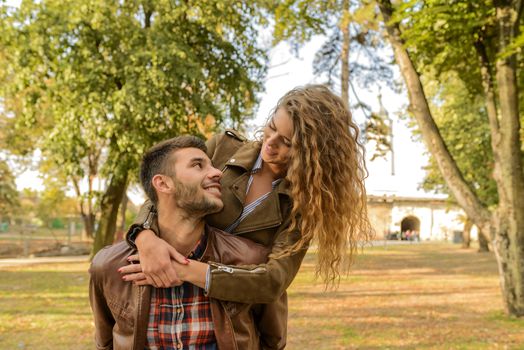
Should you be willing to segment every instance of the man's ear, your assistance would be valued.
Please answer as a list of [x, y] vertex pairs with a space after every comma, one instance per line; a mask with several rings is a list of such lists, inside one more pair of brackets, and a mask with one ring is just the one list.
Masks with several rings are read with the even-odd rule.
[[153, 176], [152, 180], [152, 184], [156, 191], [162, 193], [171, 193], [174, 187], [174, 185], [172, 179], [168, 176], [158, 174]]

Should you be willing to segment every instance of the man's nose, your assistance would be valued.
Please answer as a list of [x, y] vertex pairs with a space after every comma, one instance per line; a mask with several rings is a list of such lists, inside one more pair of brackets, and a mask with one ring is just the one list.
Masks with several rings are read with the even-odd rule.
[[215, 179], [220, 180], [222, 176], [222, 171], [214, 167], [211, 167], [211, 170], [209, 174], [209, 177]]

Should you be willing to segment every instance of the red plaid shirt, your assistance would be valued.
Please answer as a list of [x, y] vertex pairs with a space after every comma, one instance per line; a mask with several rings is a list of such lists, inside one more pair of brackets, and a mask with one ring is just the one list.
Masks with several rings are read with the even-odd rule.
[[[151, 305], [148, 324], [146, 349], [173, 349], [212, 350], [217, 349], [209, 298], [204, 295], [204, 290], [189, 283], [184, 283], [180, 286], [168, 288], [153, 288], [151, 296]], [[206, 247], [207, 237], [203, 236], [189, 258], [196, 259], [201, 257]]]

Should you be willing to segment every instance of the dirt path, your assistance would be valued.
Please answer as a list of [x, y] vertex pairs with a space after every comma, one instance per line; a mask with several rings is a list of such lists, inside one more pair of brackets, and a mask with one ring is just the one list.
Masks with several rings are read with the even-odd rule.
[[0, 268], [17, 266], [26, 265], [40, 264], [57, 263], [80, 262], [85, 262], [89, 261], [89, 256], [85, 255], [80, 256], [72, 256], [50, 257], [44, 257], [24, 258], [0, 259]]

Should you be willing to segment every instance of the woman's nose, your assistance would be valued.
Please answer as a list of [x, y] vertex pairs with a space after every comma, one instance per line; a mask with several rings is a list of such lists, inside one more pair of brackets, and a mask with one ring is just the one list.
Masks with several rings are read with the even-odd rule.
[[276, 147], [277, 145], [277, 139], [278, 139], [276, 135], [274, 134], [273, 134], [269, 136], [267, 140], [267, 145], [272, 147]]

